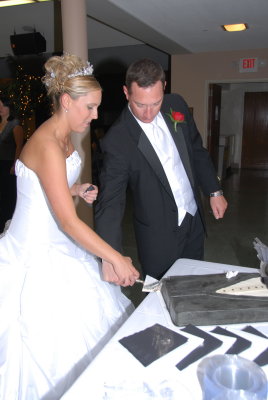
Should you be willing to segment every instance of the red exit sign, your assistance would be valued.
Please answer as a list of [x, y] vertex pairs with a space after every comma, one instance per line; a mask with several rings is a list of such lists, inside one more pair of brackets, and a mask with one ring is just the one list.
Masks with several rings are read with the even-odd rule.
[[253, 57], [249, 58], [241, 58], [239, 64], [239, 72], [257, 72], [258, 70], [258, 60], [256, 57]]

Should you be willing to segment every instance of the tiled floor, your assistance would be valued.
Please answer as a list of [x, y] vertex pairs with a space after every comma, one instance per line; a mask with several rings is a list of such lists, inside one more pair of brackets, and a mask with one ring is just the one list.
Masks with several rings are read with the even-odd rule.
[[[240, 170], [229, 175], [223, 182], [224, 193], [229, 205], [223, 220], [215, 220], [211, 213], [207, 199], [204, 202], [206, 216], [208, 235], [205, 244], [205, 261], [209, 261], [228, 264], [259, 268], [259, 263], [256, 252], [253, 246], [253, 240], [256, 236], [263, 242], [268, 245], [268, 171], [260, 170]], [[131, 202], [129, 199], [123, 226], [124, 232], [124, 244], [125, 254], [132, 257], [134, 265], [139, 266], [137, 258], [135, 243], [131, 219]], [[131, 299], [135, 305], [138, 305], [145, 295], [141, 291], [141, 284], [136, 284], [132, 288], [128, 288], [124, 291]]]

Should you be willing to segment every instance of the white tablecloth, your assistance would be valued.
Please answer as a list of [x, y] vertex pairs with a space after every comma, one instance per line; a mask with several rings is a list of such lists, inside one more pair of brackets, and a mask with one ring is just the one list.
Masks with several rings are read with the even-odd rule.
[[[160, 291], [149, 294], [79, 378], [61, 400], [147, 400], [151, 399], [188, 400], [195, 400], [202, 399], [202, 393], [196, 372], [199, 360], [180, 372], [175, 365], [194, 349], [202, 343], [202, 339], [190, 337], [185, 333], [180, 331], [181, 327], [175, 326], [171, 320]], [[124, 347], [117, 340], [140, 331], [155, 324], [160, 324], [182, 334], [189, 338], [186, 343], [145, 367]], [[227, 271], [256, 272], [250, 268], [185, 259], [180, 259], [175, 262], [166, 275], [198, 275], [214, 273], [221, 273]], [[243, 337], [252, 341], [251, 347], [238, 355], [253, 361], [255, 357], [268, 347], [268, 340], [240, 331], [246, 324], [242, 325], [228, 325], [228, 330], [238, 334]], [[210, 354], [224, 354], [234, 342], [232, 338], [214, 335], [223, 341], [223, 345]], [[249, 324], [268, 336], [268, 323]], [[264, 366], [263, 369], [268, 377], [268, 367]], [[205, 330], [211, 330], [211, 327], [200, 327]]]

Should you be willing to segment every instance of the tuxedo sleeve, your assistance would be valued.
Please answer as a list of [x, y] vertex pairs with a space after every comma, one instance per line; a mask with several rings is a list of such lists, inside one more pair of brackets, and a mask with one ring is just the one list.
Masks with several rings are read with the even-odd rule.
[[202, 138], [200, 134], [192, 117], [190, 117], [189, 127], [191, 133], [192, 147], [193, 155], [194, 169], [197, 179], [199, 186], [204, 194], [208, 196], [211, 193], [216, 191], [220, 189], [220, 183], [214, 166], [210, 155], [207, 149], [203, 145]]
[[[203, 145], [202, 137], [196, 126], [195, 122], [187, 104], [183, 98], [177, 94], [173, 98], [173, 102], [176, 98], [176, 100], [179, 105], [179, 110], [184, 113], [186, 120], [186, 124], [181, 125], [183, 131], [189, 154], [192, 165], [192, 170], [195, 176], [195, 180], [205, 196], [220, 189], [220, 183], [214, 166], [209, 153], [207, 149]], [[175, 104], [172, 106], [175, 107]]]
[[128, 181], [128, 161], [127, 163], [128, 154], [127, 149], [124, 148], [124, 145], [118, 131], [111, 129], [113, 130], [109, 131], [101, 142], [101, 147], [103, 154], [103, 166], [100, 175], [100, 183], [98, 199], [95, 206], [95, 229], [98, 234], [114, 248], [122, 253], [122, 222], [125, 210], [126, 196], [126, 192]]

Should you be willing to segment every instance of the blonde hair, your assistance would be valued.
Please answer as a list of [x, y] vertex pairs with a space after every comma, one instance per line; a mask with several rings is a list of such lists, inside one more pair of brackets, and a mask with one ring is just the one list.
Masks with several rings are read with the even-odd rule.
[[[60, 109], [60, 98], [63, 93], [67, 93], [74, 99], [87, 94], [93, 91], [101, 90], [100, 84], [92, 74], [92, 67], [89, 69], [89, 63], [75, 55], [65, 54], [62, 56], [54, 56], [48, 59], [44, 65], [46, 73], [42, 79], [42, 81], [46, 86], [48, 95], [51, 97], [55, 110]], [[79, 71], [89, 71], [85, 73]]]

